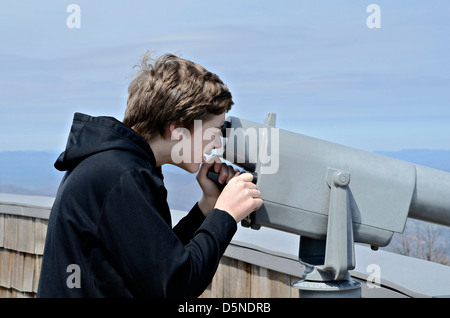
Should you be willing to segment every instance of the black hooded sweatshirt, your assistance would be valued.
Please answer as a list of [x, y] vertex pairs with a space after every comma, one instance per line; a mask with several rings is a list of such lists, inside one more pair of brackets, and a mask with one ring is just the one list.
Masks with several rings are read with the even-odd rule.
[[127, 126], [112, 117], [93, 117], [76, 112], [65, 151], [58, 157], [55, 166], [58, 170], [66, 171], [57, 193], [50, 215], [37, 297], [197, 297], [203, 292], [211, 281], [217, 268], [219, 261], [237, 228], [234, 218], [225, 211], [213, 209], [205, 219], [197, 204], [191, 210], [173, 229], [170, 211], [167, 202], [167, 192], [164, 186], [161, 168], [156, 166], [155, 158], [149, 144], [139, 135]]

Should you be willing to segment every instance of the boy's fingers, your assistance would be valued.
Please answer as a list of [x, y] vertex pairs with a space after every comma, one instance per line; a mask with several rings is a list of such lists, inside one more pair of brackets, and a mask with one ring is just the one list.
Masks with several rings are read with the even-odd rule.
[[233, 167], [229, 165], [228, 168], [228, 177], [226, 181], [227, 183], [235, 176], [235, 172], [236, 172], [234, 168]]
[[244, 181], [251, 182], [253, 179], [253, 175], [247, 172], [246, 173], [240, 174], [239, 177], [241, 179]]

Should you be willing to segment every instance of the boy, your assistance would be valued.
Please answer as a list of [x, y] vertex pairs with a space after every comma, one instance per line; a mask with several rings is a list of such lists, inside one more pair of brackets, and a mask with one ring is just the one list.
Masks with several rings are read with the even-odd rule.
[[[54, 164], [57, 169], [66, 172], [60, 186], [50, 216], [37, 297], [198, 297], [212, 280], [220, 259], [236, 230], [238, 222], [262, 205], [259, 192], [250, 174], [238, 174], [229, 166], [215, 160], [205, 161], [203, 154], [210, 154], [213, 149], [221, 146], [219, 135], [227, 113], [233, 105], [232, 97], [226, 85], [215, 75], [196, 63], [168, 54], [162, 56], [152, 65], [147, 54], [136, 77], [129, 86], [127, 106], [123, 123], [111, 117], [93, 117], [76, 112], [66, 148]], [[197, 172], [197, 180], [204, 193], [188, 214], [173, 228], [161, 168], [162, 164], [174, 164], [192, 173]], [[190, 146], [190, 160], [179, 160], [180, 151], [174, 151], [181, 141]], [[219, 182], [227, 184], [221, 192], [215, 183], [207, 178], [207, 173], [211, 168], [220, 173]], [[207, 131], [214, 139], [202, 140], [202, 146], [194, 142], [199, 135], [204, 136]], [[195, 120], [201, 120], [201, 125], [194, 125]]]

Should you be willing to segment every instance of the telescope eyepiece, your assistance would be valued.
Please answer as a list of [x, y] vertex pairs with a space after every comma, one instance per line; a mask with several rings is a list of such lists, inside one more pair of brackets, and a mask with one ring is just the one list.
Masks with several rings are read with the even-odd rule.
[[227, 128], [231, 128], [231, 122], [229, 121], [224, 121], [224, 123], [221, 128], [222, 136], [225, 138], [229, 137], [227, 135]]

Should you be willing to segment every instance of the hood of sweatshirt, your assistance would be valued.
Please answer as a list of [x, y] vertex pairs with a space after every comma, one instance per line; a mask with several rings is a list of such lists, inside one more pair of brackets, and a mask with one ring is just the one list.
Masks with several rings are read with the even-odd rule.
[[114, 149], [124, 150], [132, 152], [148, 161], [154, 166], [156, 166], [155, 158], [151, 149], [147, 141], [129, 127], [112, 117], [101, 116], [95, 117], [80, 113], [75, 112], [65, 151], [61, 153], [54, 165], [56, 169], [62, 171], [71, 170], [77, 166], [82, 160], [97, 153]]

